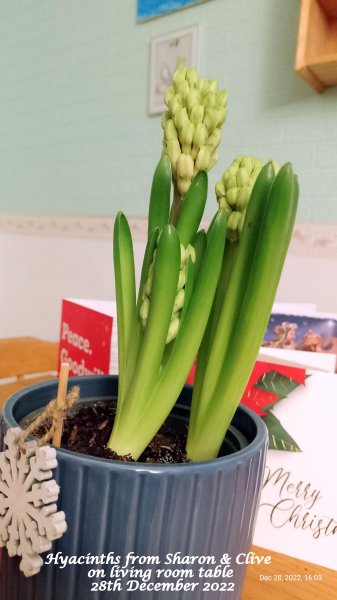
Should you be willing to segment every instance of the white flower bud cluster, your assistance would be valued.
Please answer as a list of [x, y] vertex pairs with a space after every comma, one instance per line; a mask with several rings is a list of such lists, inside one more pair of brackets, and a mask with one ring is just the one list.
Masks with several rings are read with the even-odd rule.
[[217, 161], [217, 149], [221, 141], [221, 127], [227, 115], [227, 92], [218, 90], [217, 81], [205, 79], [199, 76], [195, 68], [186, 68], [185, 64], [180, 64], [174, 75], [172, 84], [167, 88], [165, 96], [165, 103], [169, 109], [162, 116], [162, 126], [164, 130], [163, 151], [168, 155], [171, 161], [173, 176], [176, 180], [178, 191], [181, 196], [185, 195], [195, 174], [202, 170], [209, 171]]
[[235, 241], [239, 239], [243, 226], [246, 210], [254, 184], [263, 166], [263, 162], [252, 156], [238, 156], [223, 175], [220, 181], [216, 185], [215, 190], [219, 206], [224, 209], [227, 216], [227, 236], [230, 240]]
[[[180, 323], [181, 314], [185, 298], [185, 286], [187, 274], [188, 260], [190, 256], [194, 264], [196, 257], [193, 246], [189, 245], [185, 248], [181, 243], [180, 248], [181, 252], [180, 269], [176, 295], [172, 313], [170, 325], [166, 341], [166, 345], [173, 340], [177, 335]], [[155, 250], [152, 262], [150, 266], [148, 275], [143, 292], [142, 304], [140, 310], [140, 318], [143, 326], [145, 329], [147, 323], [150, 305], [153, 280], [153, 275], [156, 252]]]

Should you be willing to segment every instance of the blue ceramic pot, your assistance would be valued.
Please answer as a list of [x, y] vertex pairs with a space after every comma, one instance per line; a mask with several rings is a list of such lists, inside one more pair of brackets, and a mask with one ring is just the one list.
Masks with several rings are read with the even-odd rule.
[[[246, 565], [236, 563], [236, 557], [250, 550], [259, 498], [267, 443], [267, 431], [261, 419], [244, 407], [240, 407], [234, 418], [219, 458], [205, 462], [173, 465], [134, 463], [126, 463], [85, 456], [61, 449], [57, 451], [58, 467], [54, 474], [61, 488], [57, 509], [66, 512], [68, 531], [62, 538], [53, 544], [52, 553], [60, 552], [62, 557], [101, 557], [110, 553], [121, 557], [121, 567], [130, 551], [139, 556], [156, 557], [145, 564], [135, 563], [134, 567], [153, 573], [145, 588], [137, 587], [141, 580], [135, 576], [136, 583], [128, 584], [122, 579], [122, 590], [114, 583], [115, 578], [111, 572], [113, 559], [111, 554], [108, 564], [69, 564], [63, 569], [60, 564], [45, 564], [38, 575], [26, 579], [19, 571], [17, 558], [9, 559], [6, 550], [1, 550], [0, 571], [0, 600], [102, 600], [108, 598], [139, 600], [169, 600], [240, 599]], [[57, 380], [32, 386], [12, 395], [3, 408], [2, 437], [6, 428], [17, 426], [30, 413], [43, 407], [56, 394]], [[110, 398], [117, 393], [117, 378], [110, 376], [80, 377], [81, 399]], [[170, 417], [179, 425], [188, 419], [191, 388], [186, 386]], [[215, 568], [225, 553], [231, 558], [231, 565], [226, 568], [223, 560], [221, 577], [200, 578], [200, 568]], [[189, 564], [178, 562], [185, 556], [206, 557]], [[168, 576], [155, 576], [156, 569], [165, 569]], [[91, 577], [94, 569], [105, 572]], [[78, 378], [71, 378], [70, 385], [78, 383]], [[179, 553], [176, 562], [172, 562], [174, 553]], [[206, 563], [213, 556], [216, 564]], [[154, 589], [150, 583], [160, 584]], [[229, 569], [233, 569], [232, 575], [228, 576]]]

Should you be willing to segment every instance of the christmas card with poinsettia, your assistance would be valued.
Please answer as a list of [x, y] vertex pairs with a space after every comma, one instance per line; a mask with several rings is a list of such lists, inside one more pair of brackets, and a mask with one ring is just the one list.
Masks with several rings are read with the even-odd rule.
[[335, 473], [337, 406], [337, 375], [331, 373], [309, 372], [300, 368], [257, 362], [241, 401], [260, 415], [269, 430], [269, 444], [264, 477], [264, 481], [254, 539], [256, 545], [330, 568], [337, 569], [337, 488]]

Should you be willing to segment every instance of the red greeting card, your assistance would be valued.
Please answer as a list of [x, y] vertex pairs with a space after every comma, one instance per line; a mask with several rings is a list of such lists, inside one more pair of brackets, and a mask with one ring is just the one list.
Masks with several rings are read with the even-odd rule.
[[68, 362], [70, 366], [70, 375], [106, 374], [110, 372], [110, 364], [114, 350], [112, 346], [112, 335], [114, 319], [112, 303], [98, 303], [87, 301], [64, 299], [62, 305], [59, 354], [59, 363]]

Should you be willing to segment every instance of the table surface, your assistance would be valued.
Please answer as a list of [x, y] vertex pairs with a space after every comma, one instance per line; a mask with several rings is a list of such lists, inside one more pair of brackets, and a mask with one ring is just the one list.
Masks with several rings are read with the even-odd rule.
[[[251, 550], [260, 555], [270, 555], [272, 559], [270, 565], [248, 565], [242, 600], [337, 600], [337, 571], [329, 569], [288, 556], [253, 546]], [[336, 568], [337, 566], [337, 555], [336, 557]]]

